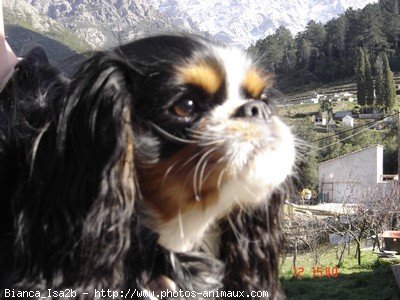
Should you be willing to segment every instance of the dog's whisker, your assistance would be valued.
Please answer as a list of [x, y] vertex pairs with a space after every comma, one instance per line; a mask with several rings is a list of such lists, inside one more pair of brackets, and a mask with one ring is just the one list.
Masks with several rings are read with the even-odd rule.
[[171, 166], [169, 166], [164, 175], [162, 180], [162, 184], [160, 185], [164, 186], [165, 184], [165, 182], [168, 176], [171, 172], [173, 168], [177, 165], [178, 162], [173, 163]]
[[[201, 192], [203, 184], [205, 182], [206, 178], [204, 176], [205, 169], [208, 163], [209, 159], [210, 158], [206, 159], [205, 160], [201, 169], [199, 177], [199, 189]], [[213, 150], [210, 154], [211, 156], [211, 153], [216, 151], [217, 149], [218, 148], [213, 148], [209, 150]]]
[[203, 150], [198, 152], [193, 155], [189, 158], [182, 164], [178, 170], [180, 171], [181, 170], [184, 168], [195, 159], [199, 156], [203, 154], [205, 150], [205, 149]]
[[[204, 183], [215, 170], [220, 164], [217, 162], [215, 162], [209, 169], [205, 176], [204, 177], [203, 181]], [[218, 179], [217, 182], [217, 188], [219, 191], [218, 186]]]
[[178, 219], [179, 227], [180, 235], [181, 239], [185, 239], [183, 238], [185, 237], [183, 224], [182, 217], [181, 209], [179, 209], [178, 215]]
[[213, 148], [211, 148], [204, 153], [197, 163], [195, 168], [194, 170], [193, 183], [193, 187], [196, 201], [200, 201], [201, 197], [201, 189], [200, 191], [198, 184], [197, 186], [198, 177], [197, 175], [199, 171], [201, 165], [208, 155], [215, 151], [215, 149]]
[[220, 145], [225, 143], [225, 140], [221, 139], [219, 140], [213, 140], [206, 142], [203, 141], [199, 142], [199, 145], [201, 146], [208, 147], [206, 146]]
[[218, 177], [217, 182], [217, 187], [218, 191], [221, 191], [222, 180], [225, 173], [226, 173], [227, 169], [227, 167], [223, 168], [225, 169], [222, 169]]
[[172, 134], [166, 131], [154, 123], [150, 121], [148, 121], [149, 124], [160, 133], [164, 135], [164, 136], [172, 141], [174, 141], [184, 143], [189, 143], [194, 144], [198, 141], [186, 139], [175, 136]]

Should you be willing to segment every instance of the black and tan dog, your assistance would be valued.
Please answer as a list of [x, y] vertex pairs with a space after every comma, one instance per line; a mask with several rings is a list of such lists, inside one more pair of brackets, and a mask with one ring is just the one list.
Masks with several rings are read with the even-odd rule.
[[93, 299], [93, 290], [110, 289], [124, 293], [129, 289], [145, 290], [196, 291], [196, 299], [203, 299], [202, 291], [218, 291], [222, 299], [225, 291], [240, 291], [251, 299], [264, 298], [251, 292], [268, 291], [270, 297], [281, 298], [277, 272], [282, 235], [279, 223], [281, 200], [277, 195], [282, 184], [291, 174], [295, 155], [294, 140], [287, 126], [273, 113], [264, 93], [270, 84], [270, 78], [261, 72], [241, 51], [222, 46], [194, 36], [165, 35], [141, 39], [108, 52], [98, 52], [82, 64], [72, 79], [67, 80], [47, 65], [44, 54], [38, 48], [17, 65], [17, 72], [0, 97], [0, 206], [1, 210], [0, 251], [1, 288], [10, 291], [38, 291], [72, 289], [78, 293], [77, 298]]

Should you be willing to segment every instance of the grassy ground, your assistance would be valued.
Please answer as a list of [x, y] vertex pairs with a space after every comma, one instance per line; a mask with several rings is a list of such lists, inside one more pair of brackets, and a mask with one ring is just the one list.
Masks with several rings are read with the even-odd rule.
[[297, 263], [298, 268], [304, 266], [304, 273], [298, 277], [293, 277], [293, 267], [291, 258], [287, 258], [282, 266], [281, 275], [281, 280], [283, 288], [288, 299], [358, 299], [400, 299], [400, 295], [391, 269], [391, 265], [400, 262], [395, 260], [381, 259], [377, 259], [377, 256], [371, 252], [362, 252], [362, 265], [358, 266], [354, 254], [355, 246], [351, 250], [351, 254], [347, 256], [347, 249], [343, 265], [339, 269], [339, 275], [335, 277], [330, 277], [326, 276], [327, 267], [331, 272], [337, 263], [336, 253], [334, 249], [326, 250], [322, 256], [320, 262], [321, 270], [323, 274], [320, 278], [318, 275], [318, 269], [314, 269], [317, 276], [313, 276], [313, 262], [311, 255], [307, 254], [298, 256]]

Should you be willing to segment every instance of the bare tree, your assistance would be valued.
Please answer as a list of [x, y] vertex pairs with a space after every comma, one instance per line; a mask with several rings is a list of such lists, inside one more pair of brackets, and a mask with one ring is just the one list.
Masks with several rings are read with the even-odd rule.
[[293, 263], [296, 268], [296, 261], [297, 253], [298, 249], [306, 249], [310, 251], [313, 258], [313, 262], [315, 266], [319, 264], [321, 253], [321, 244], [323, 244], [328, 240], [328, 236], [326, 224], [324, 217], [319, 216], [311, 214], [303, 213], [295, 213], [291, 218], [291, 238], [288, 239], [291, 248], [293, 248]]

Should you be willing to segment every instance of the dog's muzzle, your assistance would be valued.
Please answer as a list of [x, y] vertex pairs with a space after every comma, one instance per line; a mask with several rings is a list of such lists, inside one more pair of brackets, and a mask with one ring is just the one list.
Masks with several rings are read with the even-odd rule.
[[266, 103], [262, 101], [258, 100], [251, 100], [238, 108], [234, 115], [234, 117], [248, 118], [253, 118], [259, 120], [264, 120], [262, 121], [268, 122], [270, 119], [272, 115], [271, 111]]

